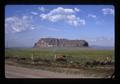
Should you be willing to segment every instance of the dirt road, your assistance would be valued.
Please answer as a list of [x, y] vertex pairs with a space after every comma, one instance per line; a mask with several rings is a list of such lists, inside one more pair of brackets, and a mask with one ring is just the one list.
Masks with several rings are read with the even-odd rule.
[[[74, 75], [76, 74], [71, 74], [61, 73], [48, 71], [42, 70], [38, 69], [40, 70], [36, 69], [33, 69], [20, 67], [11, 65], [7, 65], [6, 63], [5, 68], [5, 74], [6, 78], [91, 78], [94, 76], [85, 76], [84, 74], [80, 74]], [[98, 78], [100, 78], [99, 76]]]

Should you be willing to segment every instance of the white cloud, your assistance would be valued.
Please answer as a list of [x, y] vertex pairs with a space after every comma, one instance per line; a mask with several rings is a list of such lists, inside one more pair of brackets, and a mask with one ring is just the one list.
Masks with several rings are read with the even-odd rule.
[[114, 38], [112, 37], [95, 37], [97, 38], [92, 38], [88, 39], [89, 44], [94, 45], [107, 46], [114, 46]]
[[56, 22], [61, 20], [68, 23], [69, 24], [74, 26], [85, 25], [85, 20], [78, 18], [80, 17], [75, 16], [75, 13], [79, 11], [78, 10], [77, 8], [75, 9], [71, 9], [59, 7], [58, 8], [51, 10], [49, 13], [45, 14], [40, 14], [40, 18], [43, 20], [47, 20], [52, 22]]
[[88, 14], [88, 17], [95, 18], [96, 18], [96, 15], [92, 14]]
[[70, 24], [76, 26], [81, 25], [85, 25], [85, 20], [81, 19], [80, 18], [75, 16], [76, 15], [69, 15], [65, 18], [68, 19], [66, 21]]
[[106, 42], [104, 41], [109, 42], [110, 40], [110, 42], [114, 41], [114, 38], [110, 37], [111, 38], [103, 37], [96, 37], [98, 38], [93, 38], [89, 41], [94, 42]]
[[37, 12], [31, 12], [31, 14], [35, 15], [39, 15], [38, 14]]
[[114, 9], [108, 8], [103, 8], [102, 11], [104, 15], [110, 14], [114, 15]]
[[65, 14], [71, 14], [76, 12], [72, 9], [70, 9], [66, 8], [66, 9], [62, 7], [57, 7], [59, 8], [53, 9], [52, 12], [51, 10], [49, 14], [51, 15], [56, 14], [60, 14], [58, 13]]
[[81, 11], [79, 10], [81, 9], [75, 8], [73, 9], [77, 12]]
[[43, 7], [39, 7], [38, 9], [43, 12], [45, 12], [46, 9]]
[[11, 16], [13, 17], [9, 17], [5, 18], [5, 31], [6, 33], [11, 32], [20, 32], [28, 30], [34, 29], [34, 25], [32, 23], [32, 16], [21, 16], [23, 17]]

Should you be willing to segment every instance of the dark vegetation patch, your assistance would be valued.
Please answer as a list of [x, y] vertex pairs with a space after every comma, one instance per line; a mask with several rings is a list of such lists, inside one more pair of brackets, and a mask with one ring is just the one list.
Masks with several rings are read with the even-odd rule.
[[97, 60], [87, 61], [83, 63], [85, 64], [82, 63], [81, 65], [81, 63], [77, 61], [71, 60], [67, 59], [69, 60], [65, 59], [67, 60], [63, 59], [52, 60], [45, 58], [47, 59], [43, 58], [34, 58], [34, 60], [29, 59], [31, 58], [19, 57], [6, 57], [5, 56], [6, 60], [10, 60], [18, 63], [28, 64], [39, 65], [52, 66], [56, 67], [54, 66], [59, 67], [66, 67], [75, 68], [79, 68], [83, 67], [87, 68], [91, 67], [92, 69], [92, 67], [101, 66], [109, 66], [107, 65], [111, 66], [109, 65], [114, 66], [114, 62], [110, 61], [104, 61], [106, 62], [102, 61], [95, 61]]

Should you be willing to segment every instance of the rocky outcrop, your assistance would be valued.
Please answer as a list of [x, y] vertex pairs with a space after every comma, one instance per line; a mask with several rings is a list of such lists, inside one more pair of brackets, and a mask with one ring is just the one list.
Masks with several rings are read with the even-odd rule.
[[87, 42], [84, 40], [72, 40], [64, 39], [50, 38], [41, 38], [38, 42], [34, 44], [34, 47], [37, 48], [41, 48], [54, 47], [88, 47], [88, 42]]

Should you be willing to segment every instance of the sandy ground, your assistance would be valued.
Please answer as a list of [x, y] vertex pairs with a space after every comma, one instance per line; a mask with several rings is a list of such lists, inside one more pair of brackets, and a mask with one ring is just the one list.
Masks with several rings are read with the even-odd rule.
[[[78, 74], [74, 75], [76, 74], [71, 74], [61, 73], [48, 71], [35, 69], [26, 68], [18, 66], [9, 65], [5, 64], [5, 77], [8, 78], [94, 78], [94, 76], [90, 75], [92, 76], [86, 76], [83, 74]], [[98, 78], [101, 78], [99, 75]], [[95, 78], [97, 78], [96, 76]]]

